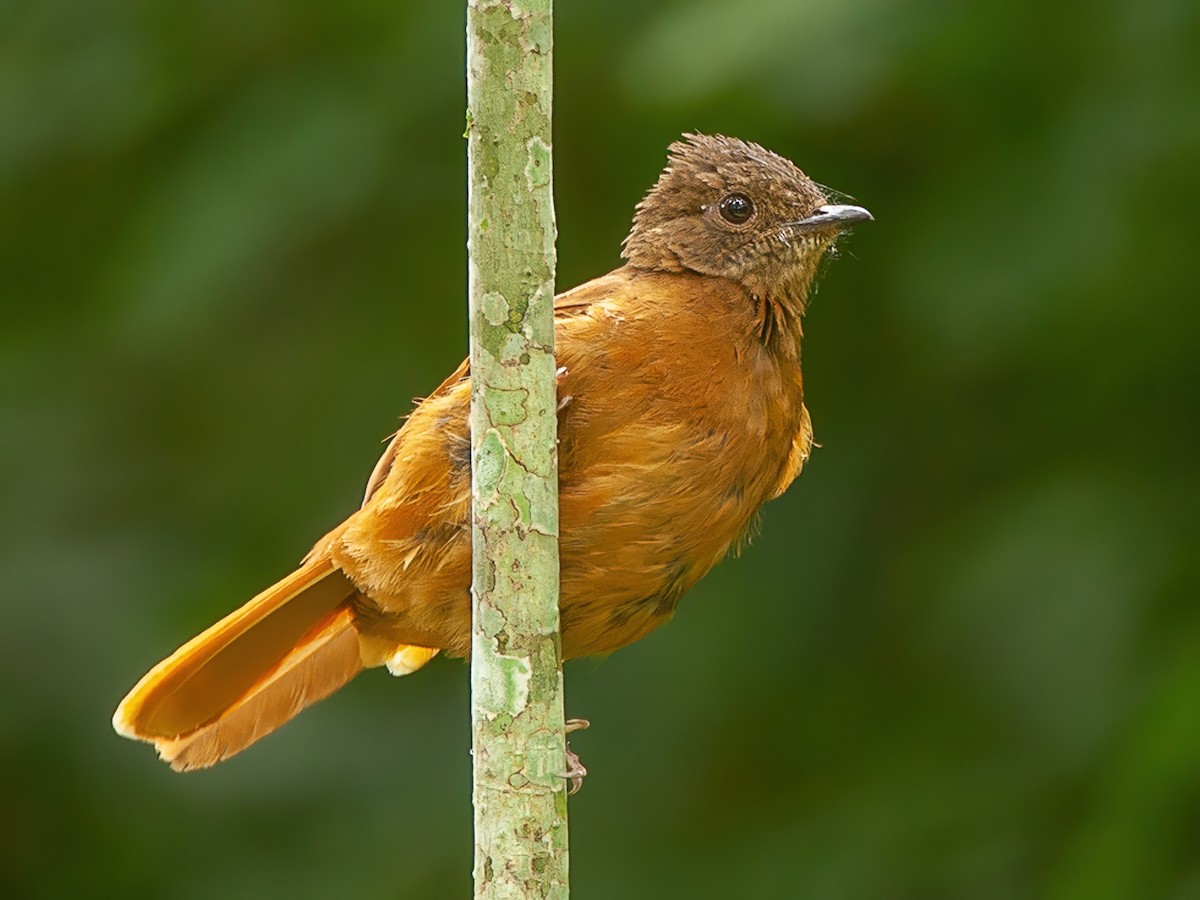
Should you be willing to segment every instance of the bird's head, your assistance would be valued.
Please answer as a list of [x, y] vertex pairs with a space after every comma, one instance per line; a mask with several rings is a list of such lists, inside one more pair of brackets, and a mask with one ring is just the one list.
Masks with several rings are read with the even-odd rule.
[[739, 281], [756, 297], [767, 297], [801, 310], [821, 258], [848, 225], [873, 218], [864, 207], [832, 204], [822, 189], [790, 161], [753, 143], [727, 137], [690, 134], [670, 146], [668, 166], [637, 207], [631, 232], [624, 243], [624, 257], [634, 267], [660, 271], [687, 271]]

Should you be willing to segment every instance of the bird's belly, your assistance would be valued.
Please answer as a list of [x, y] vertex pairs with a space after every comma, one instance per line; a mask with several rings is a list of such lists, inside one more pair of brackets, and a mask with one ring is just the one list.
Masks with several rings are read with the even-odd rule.
[[[562, 484], [560, 495], [561, 608], [564, 656], [568, 658], [611, 651], [638, 639], [671, 617], [681, 596], [734, 547], [750, 527], [786, 459], [785, 441], [753, 442], [716, 429], [697, 432], [690, 423], [681, 428], [692, 433], [683, 439], [677, 435], [664, 443], [646, 442], [641, 457], [620, 457], [621, 464], [599, 462], [582, 478]], [[654, 447], [671, 448], [657, 453]]]

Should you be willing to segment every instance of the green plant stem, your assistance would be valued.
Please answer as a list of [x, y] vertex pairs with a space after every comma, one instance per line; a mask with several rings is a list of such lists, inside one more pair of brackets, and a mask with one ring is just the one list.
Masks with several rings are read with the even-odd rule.
[[553, 316], [555, 241], [551, 169], [551, 0], [529, 0], [524, 3], [469, 0], [467, 17], [470, 294], [473, 478], [473, 582], [472, 702], [475, 833], [475, 896], [491, 898], [565, 898], [568, 894], [566, 767], [558, 606], [556, 399]]

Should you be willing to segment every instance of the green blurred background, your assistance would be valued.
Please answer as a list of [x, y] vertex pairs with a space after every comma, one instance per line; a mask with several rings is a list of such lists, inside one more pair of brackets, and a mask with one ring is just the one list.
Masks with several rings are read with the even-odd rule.
[[[568, 711], [594, 722], [574, 743], [592, 772], [571, 809], [573, 887], [578, 898], [1200, 898], [1200, 361], [1200, 298], [1195, 288], [1200, 180], [1200, 4], [1187, 0], [950, 3], [938, 0], [560, 1], [557, 8], [556, 178], [561, 288], [613, 269], [633, 208], [681, 131], [715, 131], [761, 141], [875, 212], [828, 268], [806, 321], [806, 384], [820, 449], [792, 490], [765, 510], [761, 538], [692, 591], [673, 624], [608, 659], [568, 665]], [[461, 3], [107, 2], [0, 3], [0, 568], [4, 589], [0, 620], [0, 893], [7, 897], [463, 897], [471, 889], [467, 668], [445, 659], [401, 683], [373, 671], [231, 763], [182, 778], [109, 729], [112, 707], [151, 663], [290, 568], [316, 537], [350, 510], [395, 420], [457, 364], [465, 349], [464, 17]]]

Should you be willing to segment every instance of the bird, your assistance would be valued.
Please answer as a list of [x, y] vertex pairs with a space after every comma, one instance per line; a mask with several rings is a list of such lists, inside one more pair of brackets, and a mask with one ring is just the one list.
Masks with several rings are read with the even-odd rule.
[[[554, 298], [558, 391], [561, 646], [564, 659], [608, 653], [639, 639], [671, 618], [682, 596], [720, 560], [743, 546], [763, 504], [783, 493], [804, 466], [815, 444], [801, 373], [801, 322], [821, 261], [850, 226], [873, 218], [864, 207], [835, 202], [795, 164], [758, 144], [722, 135], [686, 134], [668, 148], [668, 163], [636, 209], [619, 268]], [[470, 370], [467, 360], [409, 414], [370, 475], [362, 506], [318, 541], [297, 569], [185, 644], [147, 673], [121, 702], [112, 720], [119, 735], [153, 743], [160, 757], [178, 771], [204, 768], [233, 756], [368, 668], [383, 666], [397, 676], [417, 671], [439, 652], [464, 658], [470, 651], [471, 515]]]

